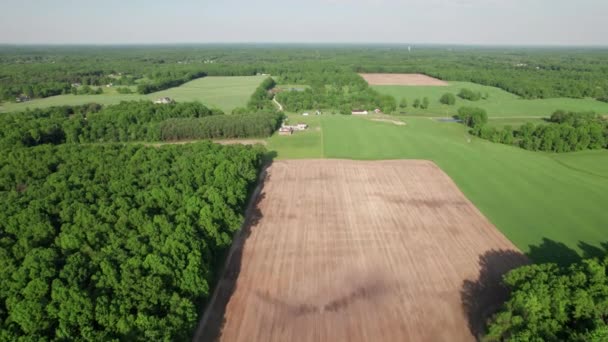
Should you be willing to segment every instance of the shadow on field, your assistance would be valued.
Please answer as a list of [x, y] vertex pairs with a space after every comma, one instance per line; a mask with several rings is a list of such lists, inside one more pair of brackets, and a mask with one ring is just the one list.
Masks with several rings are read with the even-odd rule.
[[554, 263], [563, 267], [582, 261], [583, 259], [596, 258], [602, 258], [608, 254], [608, 242], [604, 242], [597, 246], [581, 241], [577, 245], [582, 254], [575, 250], [560, 242], [545, 238], [542, 241], [539, 245], [531, 245], [527, 254], [532, 261], [537, 264], [548, 263]]
[[473, 336], [479, 339], [485, 331], [485, 327], [487, 319], [498, 310], [503, 303], [508, 299], [508, 289], [502, 285], [502, 279], [503, 275], [515, 268], [529, 263], [529, 259], [523, 254], [517, 251], [511, 250], [492, 250], [479, 257], [479, 263], [480, 269], [478, 279], [474, 281], [468, 280], [464, 280], [461, 290], [461, 300], [463, 309], [468, 320], [469, 328]]
[[251, 234], [252, 228], [256, 226], [262, 218], [263, 214], [259, 208], [259, 203], [265, 198], [264, 185], [268, 178], [266, 170], [271, 163], [266, 163], [260, 175], [260, 179], [253, 193], [249, 204], [246, 211], [246, 218], [244, 223], [240, 230], [235, 237], [230, 251], [227, 257], [225, 266], [210, 300], [200, 321], [195, 335], [192, 340], [195, 341], [214, 341], [219, 340], [225, 321], [225, 314], [227, 305], [235, 290], [238, 277], [241, 269], [243, 249], [245, 242]]
[[565, 267], [589, 258], [602, 258], [608, 255], [608, 242], [602, 243], [598, 246], [579, 241], [578, 246], [582, 254], [562, 243], [544, 237], [539, 245], [530, 245], [527, 255], [511, 250], [492, 250], [479, 257], [480, 272], [477, 281], [464, 280], [461, 290], [461, 298], [463, 309], [467, 317], [471, 333], [478, 339], [485, 333], [487, 320], [508, 300], [509, 291], [502, 283], [503, 276], [511, 270], [524, 265], [534, 262], [535, 264], [552, 263]]

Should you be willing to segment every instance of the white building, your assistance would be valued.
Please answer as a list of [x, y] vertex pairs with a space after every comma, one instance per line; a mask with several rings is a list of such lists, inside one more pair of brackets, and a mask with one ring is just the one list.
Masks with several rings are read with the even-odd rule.
[[351, 114], [354, 115], [367, 115], [370, 113], [366, 110], [352, 110]]
[[167, 97], [163, 97], [154, 101], [155, 104], [169, 104], [174, 102], [171, 98]]

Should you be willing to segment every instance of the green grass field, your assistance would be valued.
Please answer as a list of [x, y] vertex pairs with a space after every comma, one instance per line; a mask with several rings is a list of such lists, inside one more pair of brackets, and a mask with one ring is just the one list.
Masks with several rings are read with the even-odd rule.
[[[527, 151], [514, 147], [492, 143], [476, 138], [469, 139], [463, 126], [455, 123], [440, 123], [428, 118], [408, 118], [406, 126], [399, 126], [389, 123], [371, 121], [367, 118], [335, 115], [326, 115], [319, 118], [322, 130], [306, 137], [274, 137], [270, 139], [269, 149], [277, 151], [279, 158], [317, 157], [359, 159], [425, 159], [434, 161], [451, 177], [465, 194], [501, 231], [523, 251], [529, 251], [531, 246], [539, 245], [545, 239], [563, 243], [573, 249], [580, 250], [580, 243], [597, 245], [608, 240], [608, 209], [608, 150], [561, 154], [551, 154]], [[324, 152], [317, 152], [320, 144]]]
[[[608, 114], [608, 103], [601, 102], [593, 99], [574, 99], [566, 98], [526, 100], [498, 88], [466, 82], [449, 82], [450, 86], [372, 86], [376, 91], [394, 96], [398, 102], [403, 98], [407, 99], [409, 106], [405, 109], [397, 109], [408, 114], [435, 116], [453, 116], [460, 106], [474, 106], [486, 109], [490, 118], [495, 117], [537, 117], [550, 116], [555, 110], [560, 109], [571, 111], [594, 111], [600, 114]], [[469, 101], [458, 98], [455, 106], [450, 106], [439, 103], [439, 99], [445, 92], [450, 92], [456, 95], [462, 88], [466, 88], [489, 95], [488, 100]], [[430, 105], [427, 110], [413, 108], [412, 104], [416, 98], [429, 97]]]
[[237, 76], [233, 77], [206, 77], [191, 81], [181, 86], [146, 95], [134, 94], [119, 94], [114, 90], [103, 90], [108, 93], [97, 95], [62, 95], [41, 99], [37, 99], [24, 103], [3, 103], [0, 107], [0, 112], [22, 111], [28, 108], [41, 108], [64, 105], [80, 105], [93, 102], [105, 105], [116, 104], [122, 101], [141, 100], [141, 99], [154, 100], [160, 97], [168, 96], [179, 102], [194, 101], [199, 101], [208, 106], [218, 108], [229, 114], [234, 108], [245, 106], [254, 90], [265, 78], [264, 76]]
[[322, 131], [320, 125], [321, 117], [315, 115], [306, 117], [299, 115], [288, 115], [288, 123], [292, 124], [301, 123], [305, 123], [309, 125], [309, 129], [301, 132], [296, 132], [290, 136], [281, 136], [277, 134], [268, 139], [268, 149], [277, 152], [278, 156], [287, 156], [290, 158], [323, 158], [323, 140]]

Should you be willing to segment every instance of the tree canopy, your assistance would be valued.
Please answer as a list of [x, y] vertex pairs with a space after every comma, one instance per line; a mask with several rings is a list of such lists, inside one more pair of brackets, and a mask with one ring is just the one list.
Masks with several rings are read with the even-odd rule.
[[232, 241], [232, 236], [242, 223], [245, 204], [261, 165], [262, 150], [243, 146], [222, 146], [209, 143], [199, 143], [180, 146], [147, 147], [134, 145], [49, 145], [4, 151], [0, 173], [0, 324], [0, 341], [31, 340], [119, 340], [164, 341], [189, 339], [196, 324], [202, 303], [207, 299], [217, 276], [218, 266]]
[[592, 259], [567, 267], [548, 264], [526, 266], [513, 270], [505, 276], [504, 282], [511, 292], [510, 298], [499, 313], [490, 320], [488, 333], [483, 340], [491, 341], [608, 341], [608, 257], [602, 260]]

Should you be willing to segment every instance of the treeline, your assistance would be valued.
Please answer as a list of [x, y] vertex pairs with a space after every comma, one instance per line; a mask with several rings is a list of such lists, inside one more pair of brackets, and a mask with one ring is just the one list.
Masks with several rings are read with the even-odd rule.
[[[592, 149], [608, 148], [608, 120], [593, 113], [582, 113], [557, 111], [549, 119], [550, 123], [537, 125], [528, 123], [516, 129], [507, 126], [500, 130], [494, 127], [485, 126], [487, 120], [476, 121], [469, 125], [473, 134], [496, 143], [515, 145], [527, 150], [553, 152], [571, 152]], [[465, 120], [465, 125], [469, 123]]]
[[224, 146], [208, 143], [199, 143], [180, 146], [151, 147], [124, 145], [77, 145], [43, 146], [4, 150], [0, 171], [0, 341], [88, 340], [93, 341], [162, 341], [190, 339], [197, 324], [202, 303], [206, 302], [218, 277], [218, 268], [232, 242], [232, 236], [241, 226], [247, 198], [255, 183], [262, 161], [262, 149], [240, 146]]
[[137, 85], [137, 92], [141, 94], [147, 94], [163, 90], [170, 88], [179, 86], [194, 79], [204, 77], [208, 75], [204, 72], [200, 71], [194, 71], [192, 72], [189, 71], [185, 72], [168, 72], [157, 76], [151, 81]]
[[70, 93], [74, 95], [98, 95], [103, 93], [103, 89], [101, 87], [93, 88], [91, 86], [85, 85], [80, 87], [72, 86]]
[[176, 103], [159, 105], [148, 101], [131, 101], [105, 107], [95, 104], [80, 106], [68, 106], [29, 110], [18, 113], [7, 113], [0, 116], [0, 124], [4, 129], [0, 131], [0, 148], [23, 147], [31, 147], [44, 144], [115, 142], [176, 140], [183, 139], [198, 139], [264, 137], [270, 136], [275, 130], [279, 128], [283, 118], [282, 114], [275, 111], [228, 115], [216, 109], [210, 109], [198, 102]]
[[608, 61], [608, 49], [560, 49], [508, 48], [484, 49], [461, 47], [414, 48], [410, 52], [405, 46], [393, 46], [385, 49], [380, 53], [372, 48], [353, 53], [347, 58], [347, 53], [343, 53], [344, 59], [352, 60], [353, 69], [357, 72], [422, 73], [445, 80], [456, 81], [467, 81], [500, 88], [528, 99], [565, 97], [576, 98], [589, 97], [599, 99], [608, 98], [608, 70], [605, 66]]
[[[152, 81], [164, 78], [154, 74], [200, 72], [215, 76], [241, 76], [265, 73], [277, 76], [279, 84], [307, 84], [318, 94], [329, 97], [317, 103], [309, 98], [312, 107], [341, 108], [330, 92], [322, 92], [322, 85], [342, 84], [347, 86], [356, 82], [339, 80], [352, 77], [357, 72], [422, 73], [451, 81], [468, 81], [500, 88], [526, 98], [540, 98], [561, 97], [608, 99], [608, 49], [593, 49], [475, 48], [454, 46], [450, 47], [412, 47], [411, 51], [405, 46], [396, 45], [374, 46], [250, 46], [244, 45], [222, 46], [202, 45], [185, 47], [81, 47], [77, 48], [63, 47], [0, 47], [0, 99], [12, 101], [20, 94], [37, 97], [69, 93], [71, 83], [78, 82], [84, 85], [99, 86], [109, 83], [116, 85], [134, 85], [136, 80], [146, 78]], [[337, 86], [333, 91], [351, 92]], [[368, 102], [362, 96], [360, 105], [364, 105]], [[328, 107], [322, 104], [329, 101]]]
[[510, 272], [504, 278], [504, 282], [510, 293], [510, 298], [503, 307], [489, 322], [489, 329], [482, 341], [608, 341], [608, 312], [607, 307], [608, 285], [608, 258], [602, 259], [589, 259], [568, 267], [551, 264], [534, 265], [521, 267]]
[[268, 91], [275, 87], [276, 83], [274, 79], [270, 77], [268, 77], [259, 85], [251, 96], [249, 102], [248, 100], [247, 109], [256, 111], [261, 110], [274, 110], [275, 108], [271, 102], [273, 95]]
[[159, 141], [160, 137], [160, 123], [170, 118], [198, 118], [213, 115], [222, 115], [221, 111], [214, 109], [210, 109], [198, 102], [164, 104], [158, 105], [148, 101], [131, 101], [105, 107], [95, 104], [80, 106], [68, 106], [29, 110], [19, 113], [7, 113], [0, 116], [0, 124], [4, 129], [0, 131], [0, 147], [10, 148], [16, 146], [22, 146], [29, 147], [44, 144], [52, 144], [94, 142]]
[[212, 116], [201, 118], [175, 118], [164, 121], [160, 124], [160, 136], [161, 140], [168, 141], [194, 139], [211, 139], [234, 138], [259, 137], [267, 137], [273, 134], [280, 126], [283, 120], [283, 114], [279, 113], [259, 113], [255, 114], [241, 114]]
[[343, 68], [318, 65], [309, 67], [309, 69], [285, 68], [278, 71], [278, 77], [281, 84], [306, 84], [311, 86], [300, 91], [287, 89], [277, 94], [277, 99], [288, 111], [297, 111], [315, 109], [328, 109], [337, 110], [343, 114], [350, 114], [353, 109], [373, 110], [379, 108], [385, 112], [394, 112], [398, 105], [394, 97], [380, 94], [374, 90], [358, 75], [350, 70]]

